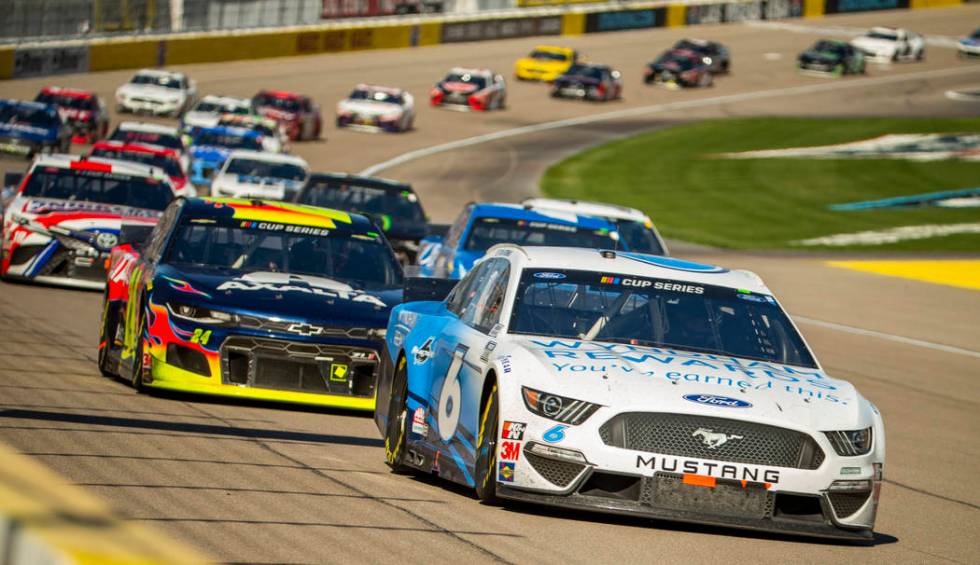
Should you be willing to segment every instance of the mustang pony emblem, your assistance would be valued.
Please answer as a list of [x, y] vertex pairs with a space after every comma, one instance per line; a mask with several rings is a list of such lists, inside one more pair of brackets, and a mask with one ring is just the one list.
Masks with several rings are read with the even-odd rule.
[[744, 436], [734, 435], [735, 434], [729, 435], [704, 428], [699, 428], [693, 432], [692, 437], [700, 437], [703, 444], [707, 446], [708, 449], [714, 449], [719, 447], [730, 441], [744, 439]]

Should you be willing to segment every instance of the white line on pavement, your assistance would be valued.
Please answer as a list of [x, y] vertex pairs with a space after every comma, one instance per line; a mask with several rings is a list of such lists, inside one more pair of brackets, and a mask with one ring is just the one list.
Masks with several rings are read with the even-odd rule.
[[798, 322], [852, 334], [877, 338], [889, 341], [950, 353], [965, 355], [976, 358], [980, 358], [980, 352], [942, 344], [915, 339], [897, 335], [860, 328], [799, 316], [793, 315], [792, 319]]
[[[774, 21], [745, 21], [743, 25], [768, 29], [774, 29], [798, 33], [852, 37], [863, 35], [867, 32], [869, 28], [842, 26], [814, 26]], [[927, 45], [946, 48], [957, 48], [958, 41], [957, 37], [938, 35], [923, 35]]]

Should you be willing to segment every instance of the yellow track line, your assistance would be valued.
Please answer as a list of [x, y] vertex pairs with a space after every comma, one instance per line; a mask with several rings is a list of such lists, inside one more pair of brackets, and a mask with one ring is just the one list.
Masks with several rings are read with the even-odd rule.
[[980, 260], [877, 260], [873, 261], [827, 261], [827, 265], [835, 267], [844, 268], [881, 275], [897, 277], [975, 290], [980, 290]]

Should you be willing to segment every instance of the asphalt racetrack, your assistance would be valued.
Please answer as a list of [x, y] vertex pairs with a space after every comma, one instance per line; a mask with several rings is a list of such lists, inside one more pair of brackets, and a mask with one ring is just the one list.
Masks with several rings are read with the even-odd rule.
[[[889, 453], [873, 547], [516, 505], [502, 508], [482, 506], [469, 491], [425, 477], [390, 474], [384, 463], [383, 443], [369, 415], [187, 397], [138, 395], [127, 385], [100, 377], [95, 363], [101, 294], [7, 283], [0, 285], [0, 440], [110, 502], [118, 513], [195, 547], [217, 560], [236, 563], [409, 562], [621, 563], [828, 562], [980, 562], [980, 392], [980, 294], [975, 290], [831, 267], [819, 256], [732, 253], [674, 244], [675, 255], [758, 272], [793, 314], [829, 373], [850, 381], [884, 413]], [[945, 39], [969, 33], [980, 19], [980, 5], [946, 9], [872, 13], [793, 22], [798, 27], [897, 25], [935, 36], [922, 63], [870, 65], [867, 76], [830, 80], [796, 75], [795, 55], [821, 36], [804, 30], [739, 24], [591, 35], [547, 40], [542, 38], [185, 67], [204, 93], [250, 96], [261, 88], [292, 89], [310, 94], [323, 105], [325, 121], [332, 125], [333, 107], [358, 81], [402, 86], [414, 94], [419, 108], [415, 131], [398, 135], [374, 135], [325, 127], [325, 140], [292, 145], [317, 170], [374, 171], [414, 183], [433, 219], [447, 222], [469, 200], [514, 200], [532, 194], [545, 167], [583, 148], [635, 132], [708, 117], [759, 115], [852, 116], [977, 116], [980, 105], [945, 98], [945, 90], [980, 86], [980, 62], [959, 60]], [[488, 66], [510, 77], [513, 61], [536, 44], [551, 41], [576, 46], [592, 60], [614, 64], [625, 76], [624, 101], [604, 104], [551, 100], [544, 85], [510, 82], [507, 110], [485, 114], [466, 114], [427, 107], [427, 90], [453, 65]], [[733, 73], [706, 90], [670, 91], [641, 85], [642, 65], [683, 35], [722, 40], [733, 52]], [[131, 70], [0, 83], [4, 97], [32, 98], [43, 84], [94, 88], [108, 101]], [[10, 171], [24, 165], [7, 159], [0, 166]], [[387, 162], [414, 150], [415, 160]], [[649, 182], [671, 182], [668, 171]]]

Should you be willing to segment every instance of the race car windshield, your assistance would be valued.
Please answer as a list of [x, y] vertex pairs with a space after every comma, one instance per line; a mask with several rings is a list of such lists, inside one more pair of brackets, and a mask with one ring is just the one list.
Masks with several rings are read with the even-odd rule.
[[464, 83], [474, 85], [479, 91], [486, 87], [487, 82], [485, 77], [478, 75], [466, 73], [451, 73], [445, 77], [444, 82], [451, 83]]
[[897, 41], [898, 37], [895, 32], [881, 31], [872, 31], [867, 34], [867, 37], [874, 39], [878, 39], [890, 41]]
[[350, 98], [352, 100], [364, 100], [401, 105], [404, 102], [402, 96], [397, 94], [380, 90], [362, 89], [356, 89], [351, 93]]
[[281, 179], [293, 181], [302, 181], [306, 176], [306, 170], [299, 166], [289, 163], [275, 162], [246, 158], [235, 158], [229, 163], [225, 172], [227, 174], [248, 177]]
[[197, 103], [193, 111], [201, 112], [225, 114], [234, 114], [243, 115], [249, 113], [249, 107], [238, 104], [232, 104], [204, 101]]
[[60, 126], [61, 122], [56, 112], [47, 109], [30, 106], [4, 105], [0, 107], [0, 123], [11, 124], [24, 124], [44, 128], [56, 128]]
[[589, 271], [525, 271], [517, 290], [510, 326], [510, 333], [626, 344], [743, 358], [813, 368], [817, 367], [814, 359], [786, 315], [771, 296], [748, 291], [690, 282], [587, 272]]
[[116, 129], [110, 137], [110, 140], [131, 143], [142, 143], [161, 146], [167, 148], [182, 151], [184, 148], [179, 138], [175, 136], [157, 133], [133, 130], [128, 130]]
[[812, 49], [813, 51], [822, 52], [826, 52], [838, 54], [843, 52], [843, 48], [841, 44], [829, 41], [818, 41]]
[[699, 52], [706, 52], [711, 50], [709, 45], [695, 42], [686, 39], [682, 39], [674, 45], [674, 49], [685, 49], [694, 51]]
[[358, 234], [345, 231], [262, 222], [263, 228], [241, 228], [242, 222], [200, 224], [190, 218], [180, 225], [168, 249], [166, 261], [177, 265], [200, 266], [246, 272], [262, 271], [301, 274], [332, 279], [360, 289], [376, 289], [396, 287], [402, 285], [402, 270], [386, 241], [378, 235]]
[[483, 217], [474, 221], [465, 245], [465, 250], [478, 251], [485, 251], [494, 245], [502, 243], [512, 243], [529, 246], [553, 246], [612, 249], [618, 248], [618, 233], [607, 230], [588, 229], [564, 224], [546, 222]]
[[163, 210], [174, 198], [171, 188], [166, 184], [153, 179], [93, 171], [63, 169], [54, 167], [37, 167], [29, 177], [22, 194], [28, 197], [57, 199], [82, 202], [91, 202], [156, 210]]
[[331, 208], [365, 214], [378, 214], [413, 222], [425, 222], [425, 216], [417, 197], [411, 190], [394, 188], [390, 189], [370, 186], [362, 186], [339, 180], [311, 183], [305, 188], [299, 199], [300, 203], [327, 208]]
[[46, 93], [40, 93], [35, 100], [37, 102], [56, 105], [60, 107], [82, 110], [92, 110], [96, 109], [95, 100], [90, 97], [74, 96]]
[[169, 76], [161, 76], [137, 74], [131, 81], [132, 84], [145, 84], [158, 86], [170, 89], [179, 90], [182, 86], [180, 80]]
[[92, 150], [92, 156], [129, 161], [133, 161], [160, 168], [170, 177], [183, 177], [184, 173], [181, 169], [178, 161], [165, 155], [161, 155], [135, 151], [118, 150], [97, 148]]
[[689, 57], [669, 53], [662, 56], [658, 59], [657, 64], [662, 65], [676, 66], [678, 68], [683, 71], [689, 70], [694, 67], [694, 61]]
[[533, 59], [548, 61], [557, 61], [564, 62], [568, 60], [568, 56], [563, 53], [559, 53], [541, 50], [535, 50], [530, 53], [529, 57]]
[[572, 65], [565, 74], [568, 76], [577, 76], [598, 79], [602, 79], [602, 72], [600, 68], [587, 65]]
[[300, 104], [297, 99], [286, 97], [278, 97], [266, 94], [259, 94], [254, 99], [255, 106], [260, 107], [269, 107], [289, 112], [296, 112], [300, 111]]
[[191, 133], [194, 145], [213, 146], [234, 149], [258, 150], [262, 149], [260, 141], [256, 137], [213, 131], [198, 130]]
[[269, 137], [274, 137], [277, 133], [275, 123], [269, 124], [259, 121], [252, 121], [239, 119], [230, 116], [219, 119], [219, 125], [224, 125], [236, 127], [242, 127], [256, 132]]
[[665, 251], [660, 242], [651, 229], [646, 226], [644, 222], [629, 220], [614, 220], [620, 239], [628, 249], [635, 252], [656, 255], [665, 255]]

